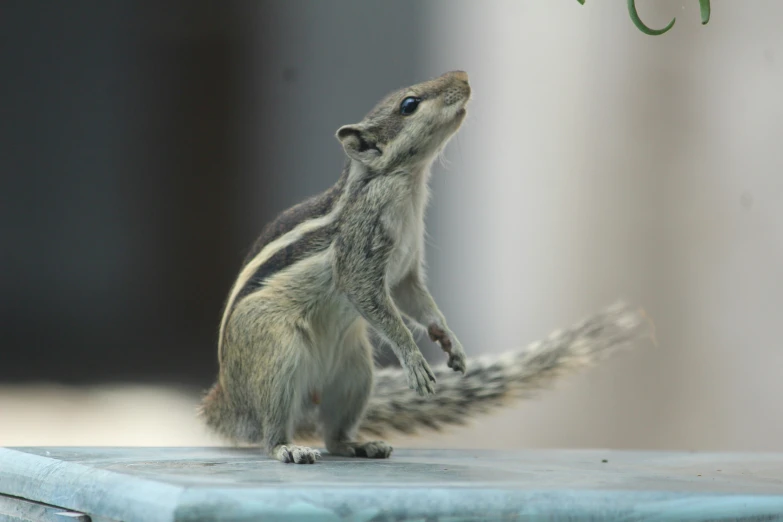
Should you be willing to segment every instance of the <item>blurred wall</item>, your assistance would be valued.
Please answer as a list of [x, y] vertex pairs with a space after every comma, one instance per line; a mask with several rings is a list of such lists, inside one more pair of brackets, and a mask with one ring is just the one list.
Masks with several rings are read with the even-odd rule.
[[[458, 68], [469, 71], [475, 95], [466, 125], [447, 150], [448, 167], [436, 166], [428, 223], [432, 291], [469, 353], [498, 352], [532, 341], [622, 296], [645, 306], [656, 321], [659, 347], [645, 346], [563, 382], [531, 401], [448, 434], [401, 440], [407, 445], [487, 447], [594, 447], [723, 450], [783, 450], [782, 354], [776, 328], [783, 303], [783, 186], [782, 111], [783, 4], [770, 0], [747, 3], [714, 0], [711, 24], [701, 27], [695, 0], [639, 1], [642, 18], [656, 28], [677, 15], [675, 29], [662, 37], [646, 37], [631, 24], [624, 4], [573, 1], [357, 0], [216, 3], [198, 0], [164, 3], [6, 2], [0, 12], [0, 205], [0, 382], [132, 383], [156, 381], [164, 387], [79, 389], [0, 387], [0, 443], [198, 444], [207, 440], [191, 413], [198, 394], [166, 391], [172, 384], [207, 385], [215, 374], [215, 338], [222, 302], [245, 252], [265, 221], [295, 202], [332, 184], [344, 162], [333, 132], [341, 125], [356, 121], [387, 91]], [[430, 360], [442, 361], [440, 351], [425, 339], [421, 344]]]
[[[344, 161], [334, 133], [340, 125], [360, 119], [380, 95], [416, 80], [420, 29], [409, 23], [421, 9], [417, 2], [358, 1], [337, 3], [298, 1], [277, 2], [188, 0], [161, 3], [119, 2], [5, 2], [0, 9], [0, 175], [0, 337], [3, 341], [0, 382], [54, 381], [67, 383], [162, 382], [206, 387], [215, 376], [217, 327], [229, 287], [248, 248], [268, 220], [290, 205], [331, 185], [339, 175]], [[379, 58], [391, 44], [397, 51], [380, 65]], [[383, 29], [375, 26], [377, 18], [387, 21]]]
[[0, 264], [0, 337], [3, 342], [0, 381], [52, 380], [69, 383], [124, 380], [200, 381], [213, 373], [215, 326], [233, 267], [241, 259], [235, 202], [242, 189], [240, 142], [244, 110], [249, 103], [246, 70], [252, 57], [242, 53], [248, 34], [238, 2], [215, 3], [198, 0], [160, 4], [132, 2], [4, 2], [0, 10], [0, 180]]
[[746, 3], [715, 0], [710, 25], [700, 26], [697, 1], [639, 2], [640, 13], [650, 26], [663, 27], [673, 15], [678, 19], [672, 32], [652, 39], [633, 27], [625, 7], [609, 2], [564, 2], [447, 0], [426, 2], [432, 19], [425, 76], [458, 66], [471, 72], [475, 95], [471, 118], [448, 155], [453, 167], [437, 175], [436, 201], [440, 204], [432, 262], [436, 292], [468, 350], [494, 352], [534, 339], [621, 296], [644, 305], [656, 321], [660, 348], [645, 347], [567, 382], [535, 400], [443, 441], [447, 445], [477, 439], [501, 445], [740, 450], [783, 450], [783, 349], [776, 327], [783, 314], [783, 121], [783, 34], [779, 30], [783, 4], [771, 0]]

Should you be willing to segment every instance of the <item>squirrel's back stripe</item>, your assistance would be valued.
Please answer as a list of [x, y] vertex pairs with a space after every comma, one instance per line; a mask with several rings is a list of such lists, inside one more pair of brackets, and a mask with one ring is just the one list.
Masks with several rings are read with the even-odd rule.
[[337, 231], [337, 222], [330, 222], [320, 228], [308, 231], [296, 240], [278, 249], [260, 265], [237, 294], [232, 305], [232, 310], [245, 297], [262, 288], [269, 278], [313, 254], [325, 250], [331, 243]]
[[342, 194], [347, 180], [348, 173], [347, 166], [337, 183], [324, 192], [308, 199], [294, 206], [283, 212], [272, 222], [266, 226], [251, 248], [242, 264], [243, 268], [262, 251], [265, 246], [289, 232], [306, 221], [329, 214]]
[[[248, 295], [254, 288], [251, 280], [255, 282], [257, 289], [269, 275], [289, 265], [289, 255], [292, 262], [299, 259], [301, 255], [319, 248], [323, 241], [322, 234], [333, 234], [332, 228], [336, 221], [339, 210], [339, 200], [343, 193], [347, 177], [347, 169], [336, 185], [321, 194], [295, 206], [283, 213], [265, 229], [249, 253], [227, 299], [220, 326], [218, 342], [218, 361], [222, 360], [222, 347], [227, 322], [239, 299]], [[280, 250], [289, 252], [280, 254]]]

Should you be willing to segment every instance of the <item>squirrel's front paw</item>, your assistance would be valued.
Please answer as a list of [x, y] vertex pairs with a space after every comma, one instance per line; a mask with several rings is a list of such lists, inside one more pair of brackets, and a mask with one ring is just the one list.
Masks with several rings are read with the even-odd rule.
[[458, 371], [464, 374], [466, 371], [466, 354], [460, 342], [453, 333], [436, 324], [431, 324], [428, 328], [428, 333], [432, 341], [439, 343], [443, 351], [450, 355], [447, 365], [455, 371]]
[[449, 358], [447, 364], [451, 368], [455, 371], [461, 372], [462, 374], [466, 374], [466, 368], [467, 364], [466, 359], [466, 355], [461, 345], [458, 342], [453, 345], [452, 350], [449, 354]]
[[436, 381], [434, 374], [426, 361], [420, 352], [416, 351], [404, 365], [409, 387], [417, 392], [420, 396], [427, 396], [435, 393], [435, 389], [434, 385]]

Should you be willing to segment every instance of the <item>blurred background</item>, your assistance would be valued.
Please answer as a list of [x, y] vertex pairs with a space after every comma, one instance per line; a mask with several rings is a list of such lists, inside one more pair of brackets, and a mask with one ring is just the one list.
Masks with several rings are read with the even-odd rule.
[[[216, 337], [221, 308], [244, 255], [264, 224], [281, 210], [335, 183], [344, 159], [333, 133], [340, 125], [356, 122], [387, 92], [459, 68], [469, 72], [475, 95], [466, 125], [447, 150], [448, 166], [436, 165], [428, 223], [431, 290], [469, 353], [495, 353], [529, 343], [622, 297], [642, 304], [656, 321], [659, 346], [644, 345], [583, 374], [567, 378], [539, 397], [445, 434], [395, 439], [396, 444], [435, 447], [580, 447], [783, 452], [783, 352], [779, 331], [783, 308], [783, 2], [713, 0], [711, 23], [700, 26], [697, 0], [637, 1], [643, 21], [661, 28], [675, 15], [678, 22], [666, 36], [648, 37], [634, 27], [622, 2], [563, 0], [227, 1], [109, 2], [17, 1], [0, 3], [0, 445], [219, 445], [193, 415], [200, 395], [216, 376]], [[431, 362], [444, 361], [438, 348], [426, 341], [421, 344]]]

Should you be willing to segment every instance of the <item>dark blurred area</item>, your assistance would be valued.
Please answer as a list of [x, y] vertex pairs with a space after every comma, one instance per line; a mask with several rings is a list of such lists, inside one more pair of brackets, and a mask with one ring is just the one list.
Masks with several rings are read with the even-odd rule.
[[[247, 249], [266, 220], [303, 197], [327, 188], [338, 177], [343, 159], [333, 134], [347, 116], [359, 119], [381, 93], [415, 77], [415, 59], [394, 60], [370, 72], [376, 53], [368, 42], [393, 39], [401, 57], [414, 57], [416, 38], [400, 38], [394, 27], [418, 7], [411, 1], [388, 6], [377, 2], [190, 2], [11, 1], [0, 4], [0, 212], [0, 355], [0, 382], [51, 380], [66, 383], [126, 381], [162, 381], [206, 386], [216, 373], [215, 340], [222, 304]], [[389, 26], [379, 31], [363, 21], [383, 15]], [[329, 24], [317, 23], [328, 12]], [[312, 41], [331, 42], [335, 45], [313, 45]]]

